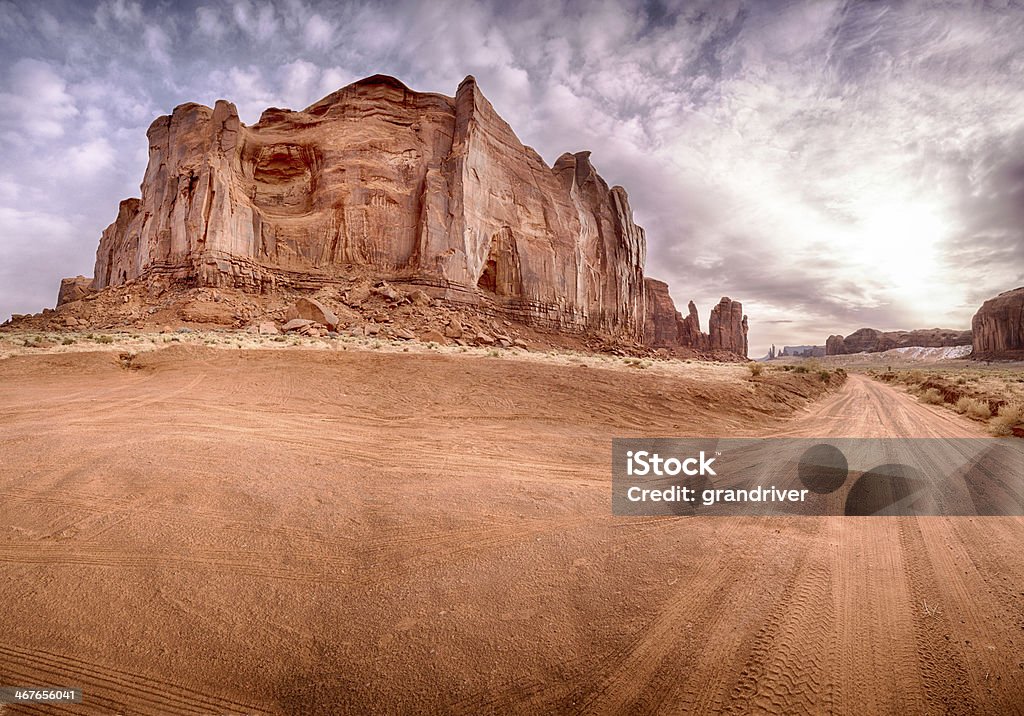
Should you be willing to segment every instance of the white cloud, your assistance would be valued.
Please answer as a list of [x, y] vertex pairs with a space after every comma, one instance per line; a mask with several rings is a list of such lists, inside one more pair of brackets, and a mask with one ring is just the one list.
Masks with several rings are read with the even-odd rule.
[[331, 43], [334, 37], [335, 29], [334, 24], [326, 20], [319, 13], [315, 13], [306, 21], [305, 28], [305, 39], [308, 45], [315, 48], [325, 48]]
[[20, 59], [8, 69], [7, 91], [0, 92], [0, 125], [5, 131], [31, 139], [51, 140], [64, 135], [66, 121], [79, 114], [73, 99], [68, 93], [66, 82], [51, 64], [34, 59]]
[[159, 27], [151, 25], [144, 30], [143, 35], [144, 42], [149, 58], [162, 65], [169, 65], [171, 61], [169, 50], [170, 41], [166, 33]]
[[261, 41], [267, 41], [277, 34], [280, 28], [280, 21], [274, 6], [270, 3], [260, 4], [254, 4], [246, 0], [235, 0], [232, 9], [233, 17], [238, 26], [251, 37]]
[[105, 138], [97, 138], [71, 148], [67, 151], [65, 161], [58, 171], [74, 179], [88, 179], [108, 170], [115, 164], [116, 154], [114, 148]]
[[203, 6], [196, 9], [196, 26], [199, 33], [211, 39], [218, 40], [225, 36], [226, 30], [224, 20], [220, 14], [215, 8]]
[[142, 8], [140, 3], [127, 0], [108, 0], [98, 5], [95, 12], [96, 23], [105, 28], [111, 26], [135, 24], [142, 20]]

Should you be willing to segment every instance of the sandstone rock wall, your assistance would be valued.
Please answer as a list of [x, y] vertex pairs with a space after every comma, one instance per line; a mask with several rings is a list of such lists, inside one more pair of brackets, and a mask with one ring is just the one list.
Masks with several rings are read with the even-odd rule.
[[234, 105], [219, 100], [213, 108], [187, 103], [155, 121], [148, 131], [150, 157], [139, 198], [123, 201], [115, 221], [102, 233], [92, 287], [99, 289], [158, 274], [189, 285], [237, 287], [255, 291], [316, 287], [354, 270], [425, 287], [440, 297], [484, 304], [531, 321], [566, 327], [593, 329], [640, 340], [645, 320], [644, 267], [646, 246], [643, 230], [634, 223], [625, 190], [608, 186], [591, 165], [588, 152], [562, 155], [552, 168], [521, 143], [468, 76], [453, 97], [412, 91], [393, 78], [376, 75], [339, 90], [302, 111], [268, 109], [253, 127], [242, 125]]
[[269, 108], [252, 127], [241, 123], [234, 105], [221, 99], [211, 108], [189, 102], [153, 122], [148, 131], [149, 161], [139, 197], [122, 201], [115, 221], [102, 233], [91, 286], [72, 281], [62, 288], [60, 301], [76, 300], [80, 293], [142, 281], [157, 295], [168, 286], [237, 288], [267, 294], [283, 289], [313, 290], [354, 277], [372, 278], [548, 328], [593, 331], [614, 339], [649, 345], [746, 354], [746, 321], [741, 305], [726, 298], [712, 311], [708, 333], [702, 333], [696, 307], [690, 301], [685, 318], [676, 310], [665, 283], [643, 277], [647, 240], [634, 221], [625, 189], [608, 186], [590, 162], [590, 152], [565, 153], [550, 168], [534, 150], [523, 145], [468, 76], [453, 96], [414, 92], [394, 78], [375, 75], [341, 89], [301, 111]]
[[972, 319], [973, 347], [974, 356], [982, 358], [1024, 358], [1024, 287], [1002, 293], [984, 302]]

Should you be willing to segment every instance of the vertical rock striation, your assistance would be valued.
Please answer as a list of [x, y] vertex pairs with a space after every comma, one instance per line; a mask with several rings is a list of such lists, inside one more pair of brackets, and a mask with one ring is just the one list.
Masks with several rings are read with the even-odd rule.
[[1024, 286], [1016, 289], [1004, 292], [995, 297], [984, 302], [972, 319], [973, 353], [975, 357], [986, 358], [1017, 358], [1024, 357]]

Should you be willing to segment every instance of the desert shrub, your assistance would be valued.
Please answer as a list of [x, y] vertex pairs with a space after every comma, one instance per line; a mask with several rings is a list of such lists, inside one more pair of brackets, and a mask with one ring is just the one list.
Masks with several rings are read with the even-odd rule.
[[69, 337], [68, 338], [64, 338], [62, 341], [62, 345], [66, 345], [65, 346], [74, 344], [75, 340]]
[[818, 375], [821, 380], [825, 383], [829, 383], [831, 378], [831, 373], [827, 370], [823, 369], [818, 371]]
[[793, 367], [793, 372], [803, 374], [810, 372], [810, 368], [805, 364], [801, 364]]
[[499, 351], [495, 350], [490, 350], [487, 354], [491, 357], [499, 357]]
[[112, 344], [114, 341], [113, 337], [106, 335], [101, 335], [97, 337], [96, 336], [95, 341], [101, 344]]
[[991, 420], [990, 425], [992, 434], [996, 436], [1008, 436], [1013, 434], [1014, 428], [1020, 427], [1024, 422], [1024, 405], [1017, 403], [1008, 403], [999, 408], [998, 415]]
[[938, 405], [942, 404], [944, 401], [943, 396], [936, 388], [928, 388], [920, 393], [918, 397], [920, 401], [927, 404]]
[[748, 364], [748, 368], [752, 377], [756, 377], [760, 376], [763, 372], [764, 367], [762, 364], [755, 362]]
[[989, 404], [985, 401], [974, 399], [964, 396], [959, 399], [954, 406], [954, 410], [959, 413], [964, 414], [974, 419], [983, 420], [987, 420], [991, 415]]
[[905, 373], [903, 377], [903, 382], [908, 383], [920, 384], [926, 380], [925, 374], [922, 371], [914, 369]]

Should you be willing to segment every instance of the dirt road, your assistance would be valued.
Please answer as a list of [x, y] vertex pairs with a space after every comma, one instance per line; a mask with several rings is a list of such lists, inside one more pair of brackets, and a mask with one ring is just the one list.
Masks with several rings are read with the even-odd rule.
[[971, 423], [854, 375], [843, 390], [784, 423], [747, 400], [753, 389], [734, 368], [698, 379], [487, 358], [208, 351], [160, 352], [127, 365], [99, 353], [0, 361], [0, 575], [0, 684], [80, 685], [87, 704], [67, 712], [190, 713], [623, 713], [1014, 713], [1024, 704], [1024, 564], [1020, 518], [880, 518], [616, 519], [609, 507], [610, 438], [625, 435], [978, 435]]
[[980, 424], [968, 420], [942, 407], [923, 404], [910, 395], [862, 375], [851, 374], [843, 390], [815, 404], [801, 416], [778, 429], [769, 430], [768, 434], [781, 437], [875, 437], [964, 438], [988, 436]]

